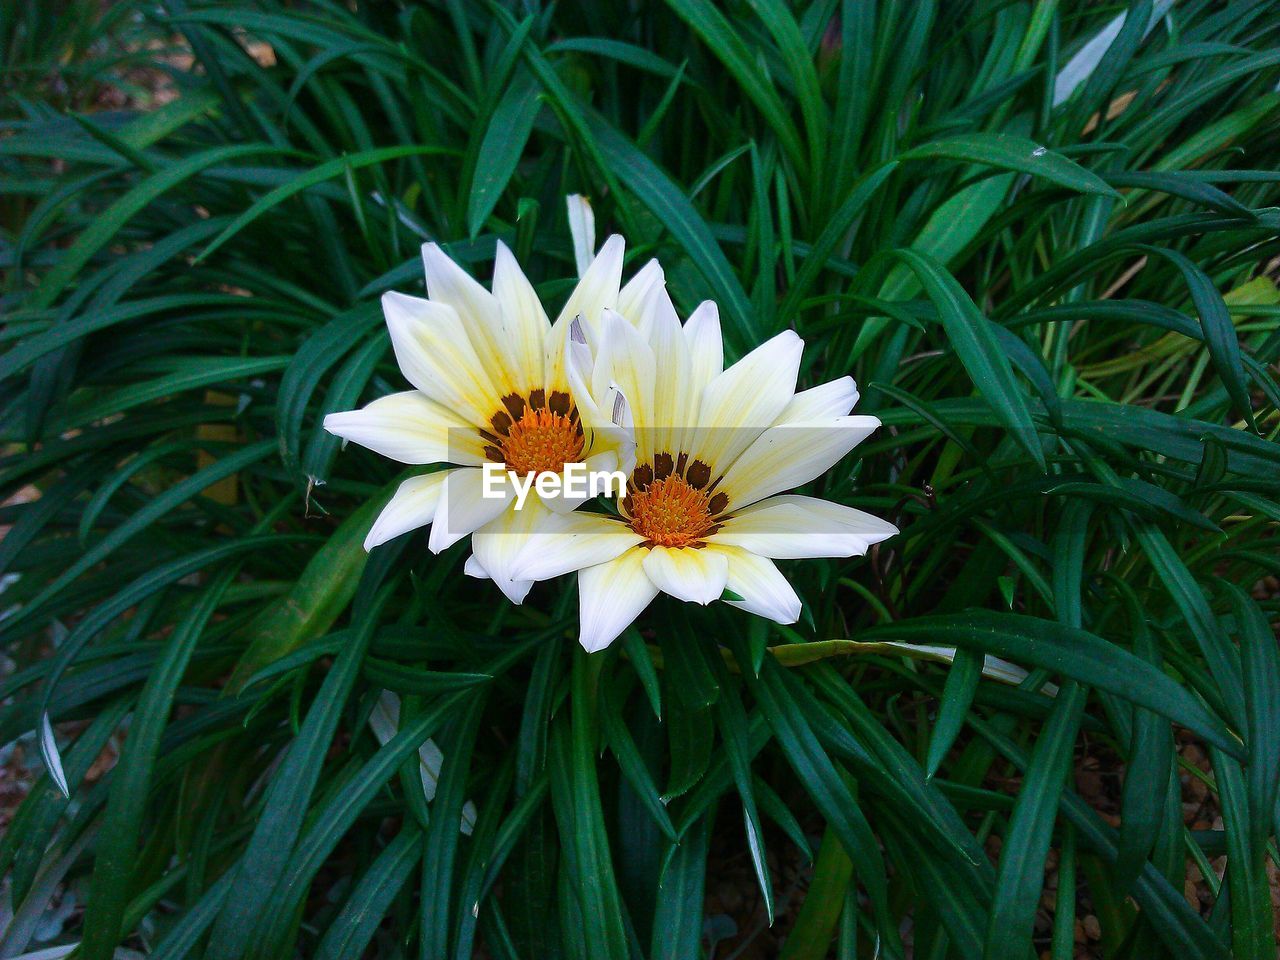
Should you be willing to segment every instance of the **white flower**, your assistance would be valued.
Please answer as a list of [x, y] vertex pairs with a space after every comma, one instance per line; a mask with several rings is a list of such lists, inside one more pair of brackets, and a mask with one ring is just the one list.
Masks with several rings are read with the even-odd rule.
[[582, 501], [559, 497], [513, 509], [511, 484], [502, 485], [507, 497], [484, 496], [482, 465], [490, 461], [522, 474], [562, 473], [566, 463], [583, 463], [588, 471], [630, 470], [629, 448], [620, 444], [621, 432], [591, 403], [585, 409], [572, 402], [564, 361], [570, 321], [594, 331], [606, 310], [615, 310], [643, 324], [642, 309], [651, 299], [656, 263], [621, 288], [624, 246], [620, 236], [610, 237], [584, 273], [555, 324], [551, 326], [533, 288], [507, 247], [498, 242], [491, 293], [465, 272], [434, 243], [423, 246], [428, 300], [393, 292], [384, 295], [382, 303], [397, 363], [413, 389], [379, 398], [362, 409], [328, 414], [323, 425], [329, 432], [405, 464], [449, 464], [455, 467], [406, 479], [372, 526], [365, 543], [366, 550], [416, 528], [432, 524], [428, 547], [437, 553], [471, 533], [473, 552], [465, 567], [467, 574], [493, 579], [513, 602], [522, 602], [533, 580], [514, 576], [509, 565], [521, 531], [553, 510], [569, 512]]
[[704, 302], [682, 327], [665, 294], [637, 320], [606, 309], [597, 325], [575, 327], [565, 366], [578, 407], [599, 409], [609, 397], [634, 435], [636, 463], [616, 517], [580, 512], [551, 520], [528, 537], [511, 566], [516, 576], [535, 581], [579, 569], [580, 641], [589, 652], [607, 647], [660, 592], [704, 605], [723, 596], [733, 605], [783, 624], [798, 620], [802, 603], [773, 560], [853, 556], [898, 533], [891, 523], [850, 507], [808, 496], [780, 495], [824, 473], [880, 425], [875, 417], [849, 415], [859, 395], [848, 376], [796, 394], [795, 390], [803, 343], [793, 331], [777, 335], [725, 371], [717, 308]]

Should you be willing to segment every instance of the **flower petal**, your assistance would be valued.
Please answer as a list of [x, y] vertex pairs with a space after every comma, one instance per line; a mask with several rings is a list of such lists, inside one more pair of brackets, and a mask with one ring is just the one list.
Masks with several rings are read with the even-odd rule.
[[622, 283], [622, 256], [626, 247], [620, 236], [614, 234], [605, 243], [573, 290], [551, 329], [551, 336], [547, 338], [546, 363], [546, 389], [568, 384], [564, 371], [565, 341], [569, 340], [569, 325], [580, 316], [592, 343], [598, 342], [595, 336], [600, 327], [600, 318], [606, 307], [612, 309], [618, 305], [618, 289]]
[[642, 549], [630, 549], [613, 560], [580, 571], [578, 577], [580, 614], [580, 643], [589, 653], [604, 649], [630, 625], [658, 594], [658, 588], [645, 573], [643, 567], [646, 551]]
[[696, 390], [692, 379], [690, 350], [675, 310], [663, 284], [650, 293], [650, 303], [645, 309], [648, 338], [655, 360], [652, 411], [643, 429], [653, 435], [649, 437], [637, 436], [641, 457], [647, 459], [654, 453], [665, 452], [674, 454], [683, 448], [687, 433], [695, 425], [698, 412], [695, 405], [701, 396], [701, 389]]
[[401, 483], [394, 495], [378, 516], [365, 539], [364, 548], [368, 551], [407, 532], [432, 523], [436, 514], [446, 480], [449, 474], [462, 471], [441, 471], [407, 479]]
[[408, 381], [429, 397], [476, 425], [485, 425], [496, 410], [502, 396], [476, 352], [457, 312], [447, 305], [392, 292], [383, 295], [382, 305], [398, 365]]
[[[648, 426], [653, 424], [654, 392], [656, 376], [656, 361], [652, 348], [636, 329], [614, 311], [606, 309], [589, 390], [594, 398], [607, 398], [614, 388], [623, 395], [627, 409], [635, 424]], [[644, 449], [645, 438], [637, 435], [636, 440], [643, 445], [637, 454], [642, 460], [653, 453]], [[601, 413], [612, 413], [607, 408]], [[652, 431], [646, 431], [651, 439]]]
[[463, 468], [450, 472], [444, 485], [428, 545], [432, 553], [439, 553], [494, 519], [507, 509], [514, 495], [512, 484], [500, 484], [498, 496], [486, 496], [482, 469]]
[[[615, 309], [648, 339], [653, 321], [653, 314], [661, 305], [654, 295], [660, 292], [665, 296], [665, 275], [657, 259], [651, 259], [620, 290]], [[666, 303], [675, 317], [674, 306], [670, 304], [670, 297], [665, 297]]]
[[556, 322], [581, 316], [589, 326], [594, 328], [599, 322], [603, 309], [616, 309], [620, 290], [625, 248], [625, 243], [620, 235], [609, 236], [569, 297]]
[[595, 363], [594, 359], [595, 349], [598, 344], [598, 335], [595, 343], [588, 342], [588, 333], [580, 318], [576, 318], [569, 324], [568, 335], [563, 344], [563, 355], [560, 375], [567, 385], [584, 427], [596, 426], [607, 427], [610, 422], [609, 414], [592, 393], [591, 378]]
[[474, 465], [485, 460], [482, 440], [477, 430], [463, 419], [417, 390], [383, 396], [358, 410], [329, 413], [324, 420], [325, 431], [402, 463], [423, 464], [446, 462]]
[[741, 452], [747, 448], [759, 433], [771, 425], [793, 397], [804, 343], [793, 331], [785, 331], [760, 346], [711, 381], [703, 392], [698, 438], [694, 447], [700, 458], [712, 466], [714, 475], [725, 470]]
[[724, 554], [695, 548], [668, 548], [659, 546], [651, 549], [643, 561], [644, 571], [661, 590], [681, 600], [705, 605], [719, 598], [724, 592], [728, 574], [728, 563]]
[[693, 312], [684, 323], [683, 332], [690, 346], [691, 364], [691, 379], [695, 392], [699, 393], [723, 372], [723, 345], [717, 304], [712, 301], [704, 301]]
[[518, 379], [517, 388], [520, 393], [542, 386], [545, 349], [550, 330], [550, 323], [537, 294], [513, 255], [500, 239], [496, 248], [493, 282], [493, 294], [501, 307], [504, 331], [511, 339], [510, 350], [515, 369], [514, 374]]
[[725, 554], [728, 564], [727, 590], [738, 595], [742, 600], [725, 600], [731, 605], [782, 624], [795, 623], [799, 618], [803, 604], [791, 585], [771, 560], [738, 547], [720, 545], [712, 542], [704, 550]]
[[829, 420], [783, 423], [764, 431], [726, 470], [719, 488], [729, 496], [729, 509], [738, 510], [773, 494], [792, 489], [813, 479], [829, 469], [880, 425], [879, 419], [867, 416], [848, 416]]
[[535, 502], [527, 502], [523, 510], [509, 509], [473, 533], [471, 543], [475, 565], [483, 570], [483, 575], [492, 580], [513, 603], [521, 604], [532, 586], [533, 580], [516, 578], [511, 575], [511, 566], [525, 544], [531, 528], [537, 525], [539, 515], [547, 512]]
[[580, 277], [585, 273], [594, 258], [595, 226], [593, 209], [585, 196], [577, 194], [566, 196], [566, 203], [569, 226], [573, 244], [577, 272]]
[[740, 511], [724, 521], [712, 539], [712, 544], [737, 546], [771, 559], [791, 559], [825, 557], [844, 557], [864, 554], [871, 545], [884, 541], [899, 532], [894, 525], [882, 519], [850, 507], [811, 497], [788, 495], [774, 497]]
[[624, 523], [611, 517], [579, 511], [562, 515], [547, 510], [548, 514], [528, 536], [518, 558], [512, 561], [510, 575], [520, 579], [543, 580], [613, 560], [625, 551], [641, 542], [643, 538]]
[[786, 422], [799, 422], [841, 417], [849, 414], [859, 400], [859, 393], [853, 378], [846, 376], [796, 394], [783, 410], [774, 425]]
[[[512, 333], [504, 328], [504, 315], [497, 298], [443, 252], [437, 243], [425, 243], [422, 250], [428, 296], [432, 301], [446, 305], [455, 310], [491, 380], [504, 397], [525, 385], [517, 381], [518, 370], [511, 352]], [[528, 372], [536, 376], [537, 368]]]

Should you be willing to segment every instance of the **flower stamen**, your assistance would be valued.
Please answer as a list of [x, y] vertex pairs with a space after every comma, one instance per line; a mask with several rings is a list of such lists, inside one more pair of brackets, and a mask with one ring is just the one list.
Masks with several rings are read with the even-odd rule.
[[727, 505], [727, 496], [707, 486], [710, 470], [700, 461], [694, 461], [696, 477], [693, 483], [687, 478], [685, 468], [689, 455], [681, 453], [675, 460], [669, 453], [660, 453], [655, 456], [653, 465], [643, 464], [634, 471], [629, 493], [621, 506], [633, 530], [645, 538], [644, 546], [683, 547], [700, 547], [705, 545], [705, 539], [716, 532], [720, 516]]
[[493, 432], [484, 431], [482, 435], [490, 442], [484, 449], [490, 461], [505, 463], [508, 469], [521, 474], [549, 472], [560, 473], [568, 463], [581, 462], [585, 444], [583, 433], [577, 414], [565, 393], [553, 392], [548, 405], [545, 390], [534, 390], [527, 399], [514, 394], [503, 399], [504, 408], [491, 417]]

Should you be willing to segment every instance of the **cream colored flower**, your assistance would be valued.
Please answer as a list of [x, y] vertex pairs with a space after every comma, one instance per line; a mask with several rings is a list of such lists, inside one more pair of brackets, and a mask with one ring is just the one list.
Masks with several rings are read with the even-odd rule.
[[603, 310], [599, 324], [573, 324], [566, 367], [572, 395], [581, 410], [612, 405], [615, 419], [629, 427], [636, 443], [636, 463], [616, 517], [582, 511], [553, 519], [528, 538], [511, 567], [520, 578], [537, 580], [579, 570], [581, 643], [589, 652], [608, 646], [660, 592], [704, 605], [723, 596], [732, 605], [785, 624], [798, 620], [802, 603], [774, 560], [860, 555], [898, 531], [892, 524], [864, 512], [818, 498], [784, 494], [824, 473], [880, 425], [876, 417], [848, 415], [859, 397], [853, 380], [847, 377], [795, 393], [803, 343], [793, 331], [776, 336], [725, 370], [717, 308], [707, 301], [682, 326], [664, 291], [636, 322], [612, 310]]
[[329, 414], [323, 422], [327, 431], [402, 463], [418, 465], [448, 464], [454, 467], [406, 479], [372, 526], [365, 543], [366, 550], [416, 528], [432, 524], [428, 547], [436, 553], [471, 534], [473, 554], [464, 567], [469, 575], [492, 578], [512, 601], [521, 603], [534, 580], [513, 576], [510, 566], [521, 532], [553, 511], [571, 512], [584, 498], [559, 497], [514, 510], [511, 485], [504, 485], [505, 497], [485, 496], [481, 466], [490, 461], [522, 474], [562, 473], [566, 464], [582, 462], [590, 470], [630, 470], [630, 452], [620, 432], [593, 402], [584, 409], [573, 402], [564, 363], [570, 321], [594, 331], [606, 311], [616, 311], [643, 325], [657, 264], [644, 268], [623, 288], [623, 241], [614, 235], [591, 262], [554, 325], [550, 324], [536, 293], [505, 244], [498, 244], [491, 292], [479, 284], [433, 243], [422, 247], [428, 299], [387, 292], [382, 303], [397, 363], [412, 389], [377, 399], [362, 409]]

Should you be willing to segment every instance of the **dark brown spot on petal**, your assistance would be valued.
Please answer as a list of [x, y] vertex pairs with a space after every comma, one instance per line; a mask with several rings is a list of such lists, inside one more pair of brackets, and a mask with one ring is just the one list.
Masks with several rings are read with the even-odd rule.
[[711, 474], [711, 470], [709, 466], [700, 460], [695, 460], [693, 464], [686, 470], [685, 476], [690, 486], [696, 489], [701, 489], [706, 486], [710, 479]]
[[710, 498], [709, 505], [710, 514], [714, 517], [719, 515], [726, 509], [728, 502], [728, 498], [727, 494], [723, 492], [719, 492]]
[[539, 410], [545, 407], [546, 403], [546, 394], [544, 389], [535, 389], [530, 392], [529, 399], [530, 406], [535, 410]]
[[519, 420], [524, 410], [526, 403], [525, 399], [519, 395], [513, 393], [503, 398], [502, 403], [510, 414], [512, 420]]
[[513, 422], [513, 418], [503, 411], [499, 411], [492, 416], [491, 423], [496, 433], [503, 437], [507, 436]]
[[562, 416], [568, 415], [571, 405], [571, 401], [569, 395], [562, 391], [554, 391], [551, 395], [548, 405], [552, 412], [556, 413]]
[[654, 458], [654, 477], [658, 480], [664, 480], [672, 474], [674, 468], [673, 459], [670, 453], [657, 453]]
[[500, 463], [504, 462], [504, 457], [502, 451], [498, 447], [487, 445], [484, 448], [485, 455], [488, 459], [494, 462]]
[[632, 482], [635, 488], [639, 491], [644, 491], [653, 481], [653, 470], [651, 466], [645, 464], [637, 467], [632, 474]]
[[685, 474], [688, 462], [688, 454], [685, 452], [680, 452], [678, 456], [675, 467], [675, 473], [678, 475], [683, 477]]

